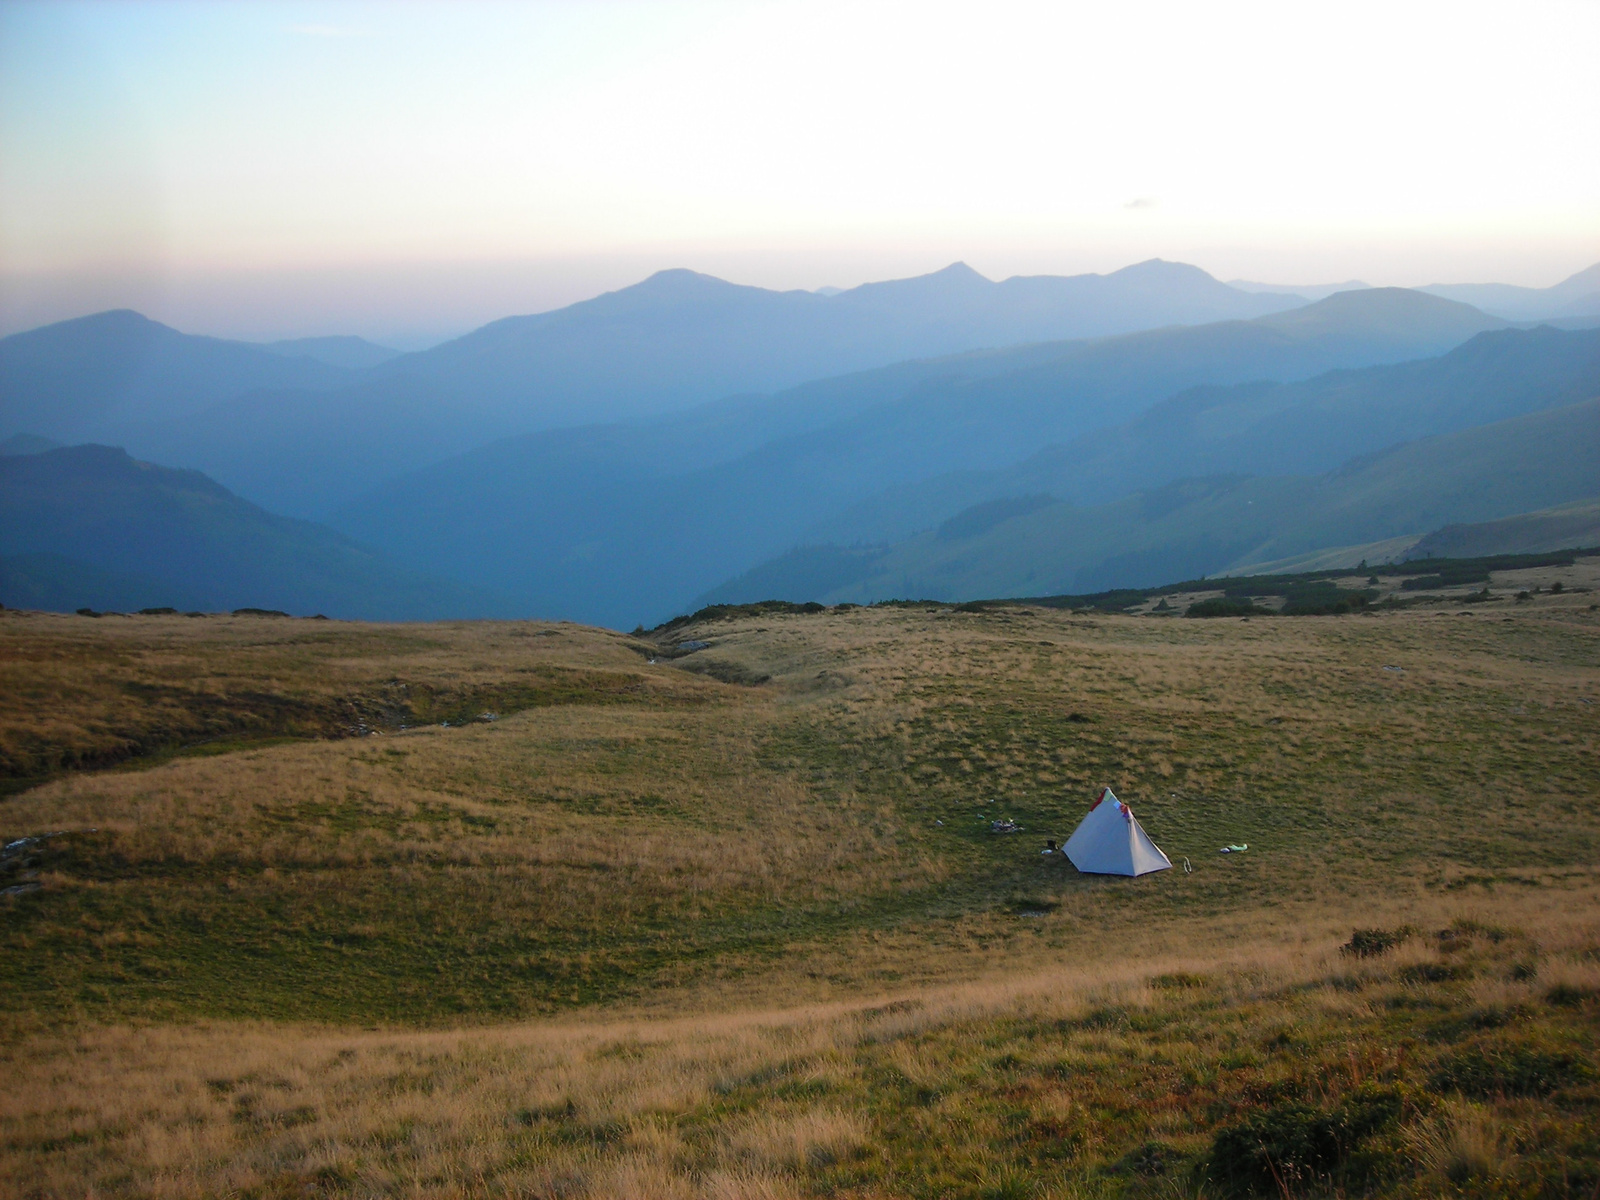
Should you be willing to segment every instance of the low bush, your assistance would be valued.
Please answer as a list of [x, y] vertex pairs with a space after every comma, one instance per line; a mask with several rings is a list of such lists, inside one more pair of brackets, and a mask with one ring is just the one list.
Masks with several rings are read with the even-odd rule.
[[1404, 1099], [1398, 1089], [1367, 1085], [1351, 1093], [1334, 1109], [1320, 1109], [1301, 1102], [1282, 1103], [1250, 1113], [1245, 1119], [1216, 1133], [1207, 1164], [1208, 1180], [1226, 1192], [1237, 1195], [1298, 1193], [1310, 1187], [1362, 1182], [1358, 1179], [1344, 1180], [1352, 1161], [1363, 1140], [1399, 1124]]
[[1499, 1044], [1486, 1047], [1470, 1047], [1446, 1059], [1430, 1079], [1429, 1086], [1436, 1092], [1458, 1092], [1466, 1096], [1480, 1098], [1500, 1096], [1545, 1096], [1563, 1088], [1593, 1079], [1593, 1070], [1573, 1052], [1547, 1050], [1532, 1046]]
[[1248, 600], [1237, 600], [1224, 597], [1220, 597], [1200, 601], [1190, 604], [1184, 616], [1198, 618], [1251, 616], [1258, 615], [1273, 615], [1270, 610], [1259, 607]]
[[1363, 609], [1378, 596], [1375, 590], [1353, 590], [1341, 588], [1331, 581], [1318, 581], [1285, 588], [1285, 603], [1282, 611], [1284, 615], [1339, 615]]
[[1358, 957], [1371, 957], [1383, 954], [1408, 939], [1414, 931], [1408, 927], [1403, 927], [1391, 931], [1378, 928], [1355, 929], [1350, 941], [1341, 946], [1341, 951], [1346, 954]]

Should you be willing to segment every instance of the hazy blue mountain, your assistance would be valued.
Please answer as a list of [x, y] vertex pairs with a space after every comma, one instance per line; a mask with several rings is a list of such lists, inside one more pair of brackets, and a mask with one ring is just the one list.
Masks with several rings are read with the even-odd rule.
[[30, 455], [53, 449], [59, 448], [61, 444], [50, 439], [30, 434], [16, 434], [0, 440], [0, 456]]
[[1308, 301], [1320, 300], [1338, 292], [1367, 289], [1373, 286], [1361, 280], [1350, 280], [1338, 283], [1307, 285], [1282, 285], [1238, 279], [1228, 281], [1227, 286], [1246, 292], [1285, 295], [1295, 295], [1303, 297]]
[[362, 371], [401, 356], [402, 352], [355, 336], [344, 335], [310, 337], [282, 340], [262, 344], [263, 349], [288, 357], [304, 357], [335, 367]]
[[922, 278], [866, 284], [837, 294], [834, 302], [855, 312], [909, 319], [976, 345], [997, 346], [1025, 342], [1101, 337], [1170, 325], [1193, 325], [1265, 315], [1303, 305], [1307, 298], [1291, 294], [1263, 295], [1227, 286], [1196, 266], [1153, 259], [1105, 275], [1051, 276], [1016, 276], [994, 284], [961, 262]]
[[732, 393], [778, 390], [811, 379], [876, 367], [890, 362], [1028, 342], [1096, 337], [1171, 324], [1198, 324], [1280, 311], [1304, 303], [1299, 297], [1259, 296], [1229, 288], [1196, 267], [1153, 260], [1108, 275], [1017, 277], [995, 284], [960, 262], [926, 276], [864, 285], [832, 295], [741, 286], [687, 270], [661, 271], [641, 283], [549, 313], [507, 318], [440, 346], [396, 361], [379, 371], [380, 378], [428, 378], [481, 404], [497, 399], [568, 422], [653, 415]]
[[1600, 330], [1566, 331], [1544, 327], [1484, 332], [1441, 358], [1336, 372], [1289, 384], [1259, 383], [1191, 388], [1155, 405], [1129, 423], [1096, 430], [996, 471], [954, 473], [892, 488], [806, 531], [807, 542], [843, 544], [899, 540], [983, 499], [1043, 492], [1077, 503], [1104, 501], [1192, 474], [1313, 474], [1332, 469], [1346, 458], [1415, 439], [1442, 434], [1600, 395]]
[[[1089, 592], [1199, 577], [1333, 546], [1357, 544], [1600, 497], [1600, 398], [1396, 447], [1347, 462], [1335, 471], [1316, 476], [1189, 478], [1092, 508], [1061, 502], [1029, 508], [962, 538], [930, 531], [888, 548], [854, 551], [857, 577], [840, 583], [844, 564], [835, 554], [830, 592], [798, 591], [770, 598], [864, 602], [893, 597], [922, 597], [948, 600]], [[799, 563], [771, 562], [705, 594], [701, 602], [731, 602], [768, 598], [772, 581], [802, 574]], [[803, 552], [814, 564], [828, 560], [818, 547]]]
[[0, 601], [9, 606], [131, 608], [162, 606], [216, 610], [252, 607], [352, 618], [405, 619], [510, 615], [510, 606], [477, 590], [449, 584], [410, 571], [322, 526], [272, 515], [235, 496], [198, 472], [173, 470], [133, 459], [119, 448], [82, 444], [31, 455], [0, 458]]
[[1479, 284], [1429, 285], [1418, 290], [1473, 305], [1489, 312], [1515, 320], [1525, 321], [1568, 316], [1600, 315], [1600, 264], [1596, 264], [1551, 287], [1541, 289], [1494, 283]]
[[833, 296], [745, 287], [688, 271], [662, 271], [642, 283], [549, 313], [507, 318], [432, 349], [391, 359], [331, 396], [282, 389], [242, 395], [204, 414], [164, 423], [120, 424], [95, 433], [153, 459], [197, 467], [274, 510], [316, 517], [388, 477], [516, 433], [604, 421], [649, 419], [731, 395], [769, 392], [813, 380], [919, 358], [1163, 325], [1252, 316], [1299, 305], [1299, 298], [1258, 296], [1230, 289], [1194, 267], [1153, 261], [1104, 276], [1018, 278], [994, 284], [961, 264], [915, 279], [865, 285]]
[[252, 390], [294, 388], [324, 391], [351, 382], [355, 373], [305, 357], [288, 357], [255, 345], [184, 334], [130, 311], [118, 310], [67, 321], [0, 339], [0, 436], [24, 432], [64, 441], [80, 439], [123, 422], [180, 419]]
[[[539, 613], [621, 625], [671, 614], [709, 587], [794, 545], [820, 522], [896, 485], [914, 484], [956, 470], [993, 471], [1093, 429], [1125, 421], [1167, 396], [1196, 384], [1307, 377], [1335, 367], [1439, 353], [1503, 321], [1437, 298], [1391, 289], [1337, 295], [1307, 308], [1248, 321], [1178, 328], [912, 365], [769, 398], [730, 402], [649, 426], [560, 431], [511, 439], [398, 478], [338, 512], [334, 525], [416, 566], [512, 593]], [[738, 416], [736, 436], [718, 429]], [[925, 508], [910, 527], [925, 527]]]
[[[113, 571], [55, 553], [35, 553], [0, 557], [0, 603], [11, 609], [70, 612], [84, 608], [130, 614], [145, 608], [169, 607], [183, 611], [232, 611], [224, 606], [211, 604], [212, 594], [204, 585], [194, 586], [184, 580], [164, 580], [134, 573]], [[237, 604], [231, 607], [261, 607], [257, 605]]]

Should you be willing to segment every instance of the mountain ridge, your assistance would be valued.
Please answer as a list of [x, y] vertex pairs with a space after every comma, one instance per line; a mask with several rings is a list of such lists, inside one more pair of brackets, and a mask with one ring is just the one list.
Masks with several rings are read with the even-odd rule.
[[[0, 459], [0, 564], [6, 589], [21, 589], [35, 606], [73, 609], [87, 602], [72, 589], [93, 589], [99, 607], [134, 608], [160, 605], [216, 610], [251, 607], [372, 619], [437, 619], [450, 617], [513, 615], [515, 608], [487, 593], [411, 571], [325, 527], [264, 512], [200, 473], [138, 461], [121, 448], [87, 444]], [[16, 606], [15, 590], [0, 601]]]

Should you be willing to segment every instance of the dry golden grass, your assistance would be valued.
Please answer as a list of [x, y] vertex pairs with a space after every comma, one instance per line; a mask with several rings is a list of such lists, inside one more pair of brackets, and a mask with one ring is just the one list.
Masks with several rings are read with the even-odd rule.
[[[33, 745], [91, 745], [127, 697], [160, 696], [175, 730], [248, 693], [333, 705], [398, 695], [476, 698], [518, 691], [531, 705], [490, 725], [250, 746], [123, 771], [69, 773], [0, 802], [4, 837], [67, 829], [0, 882], [31, 875], [39, 890], [0, 902], [8, 1090], [0, 1108], [0, 1189], [17, 1195], [858, 1196], [1164, 1195], [1190, 1188], [1218, 1130], [1284, 1095], [1328, 1109], [1374, 1081], [1429, 1100], [1383, 1137], [1387, 1162], [1421, 1164], [1371, 1185], [1400, 1195], [1516, 1184], [1525, 1194], [1585, 1195], [1583, 1089], [1499, 1099], [1434, 1085], [1458, 1055], [1512, 1045], [1593, 1063], [1600, 949], [1597, 717], [1600, 619], [1572, 597], [1495, 614], [1203, 621], [890, 608], [724, 621], [674, 632], [713, 647], [653, 666], [631, 638], [567, 626], [364, 627], [238, 619], [189, 622], [4, 616], [0, 640], [48, 669], [0, 662], [46, 698], [7, 702], [0, 735]], [[1065, 836], [1100, 783], [1111, 783], [1168, 852], [1196, 869], [1131, 881], [1082, 877], [1038, 847]], [[1335, 950], [1357, 925], [1422, 931], [1381, 960], [1353, 960]], [[1539, 1175], [1562, 1154], [1578, 1166], [1541, 1194]], [[1028, 827], [1018, 838], [986, 832], [999, 815]], [[771, 682], [743, 688], [682, 670]]]
[[[410, 1033], [205, 1023], [184, 1027], [95, 1026], [39, 1035], [3, 1055], [10, 1086], [0, 1096], [0, 1182], [11, 1195], [125, 1194], [159, 1197], [302, 1194], [426, 1196], [795, 1196], [840, 1188], [848, 1195], [906, 1195], [893, 1167], [906, 1139], [980, 1170], [984, 1140], [1005, 1133], [970, 1096], [999, 1088], [1013, 1120], [1047, 1146], [1066, 1140], [1082, 1157], [1115, 1158], [1154, 1136], [1180, 1148], [1195, 1145], [1218, 1098], [1247, 1094], [1320, 1057], [1313, 1085], [1331, 1095], [1396, 1073], [1396, 1049], [1370, 1037], [1417, 986], [1404, 982], [1417, 965], [1474, 960], [1481, 970], [1536, 954], [1539, 982], [1496, 982], [1493, 1000], [1537, 1009], [1543, 981], [1581, 967], [1600, 945], [1600, 895], [1592, 889], [1562, 897], [1529, 894], [1491, 909], [1510, 934], [1497, 934], [1478, 953], [1414, 943], [1392, 957], [1353, 961], [1304, 927], [1259, 916], [1244, 945], [1196, 929], [1187, 955], [1131, 958], [1110, 946], [1096, 963], [1043, 963], [962, 985], [835, 1005], [694, 1017], [566, 1022], [459, 1032]], [[1531, 1115], [1525, 1103], [1453, 1100], [1425, 1109], [1405, 1134], [1426, 1179], [1457, 1183], [1516, 1172], [1517, 1118]], [[1453, 917], [1460, 929], [1487, 928], [1456, 905], [1438, 901], [1410, 913], [1432, 927]], [[1467, 1014], [1482, 1010], [1484, 983], [1448, 995]], [[883, 1091], [931, 1096], [900, 1113], [884, 1102]], [[1331, 923], [1361, 918], [1354, 908], [1325, 914]], [[1108, 1105], [1123, 1109], [1114, 1121], [1096, 1120]], [[1536, 951], [1517, 927], [1540, 931]], [[1014, 1144], [996, 1157], [1030, 1158]]]

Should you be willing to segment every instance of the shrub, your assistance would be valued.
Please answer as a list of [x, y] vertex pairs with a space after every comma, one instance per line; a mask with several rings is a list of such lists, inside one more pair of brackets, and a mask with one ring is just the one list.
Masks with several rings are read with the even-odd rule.
[[1365, 608], [1377, 595], [1376, 591], [1342, 589], [1329, 580], [1294, 585], [1285, 589], [1285, 604], [1282, 611], [1284, 615], [1340, 615]]
[[1397, 1089], [1366, 1086], [1350, 1094], [1333, 1110], [1321, 1110], [1299, 1102], [1288, 1102], [1254, 1112], [1239, 1123], [1216, 1133], [1208, 1162], [1209, 1179], [1224, 1190], [1239, 1195], [1262, 1193], [1292, 1194], [1320, 1182], [1332, 1182], [1364, 1140], [1398, 1124], [1403, 1105], [1401, 1093]]
[[1359, 957], [1371, 957], [1383, 954], [1408, 939], [1413, 931], [1408, 926], [1391, 931], [1377, 928], [1355, 929], [1350, 940], [1340, 948], [1343, 953]]
[[1590, 1079], [1594, 1072], [1572, 1052], [1544, 1050], [1524, 1045], [1499, 1045], [1486, 1048], [1474, 1047], [1462, 1051], [1445, 1060], [1429, 1080], [1429, 1087], [1438, 1092], [1455, 1091], [1467, 1096], [1482, 1098], [1497, 1096], [1545, 1096], [1560, 1089]]
[[1566, 1007], [1575, 1007], [1580, 1006], [1595, 995], [1594, 989], [1578, 986], [1563, 982], [1557, 982], [1546, 991], [1545, 998], [1550, 1004]]
[[1423, 590], [1489, 581], [1491, 571], [1479, 560], [1462, 560], [1455, 562], [1439, 562], [1437, 571], [1424, 574], [1420, 573], [1402, 581], [1402, 590]]

